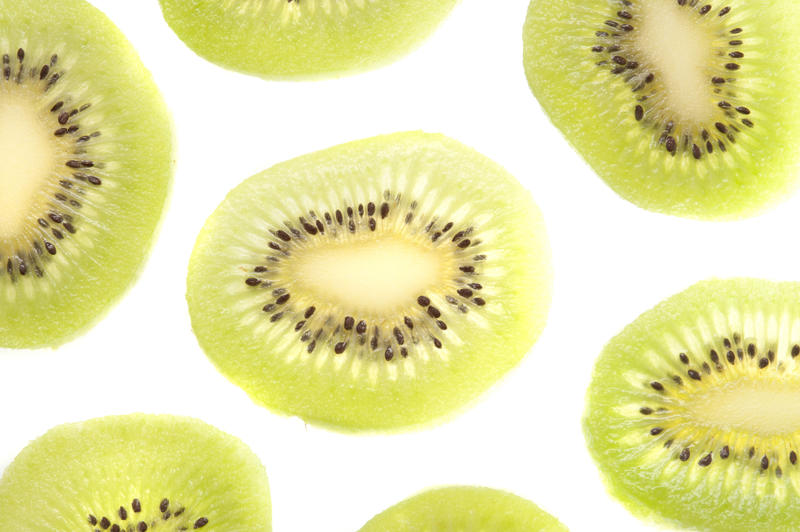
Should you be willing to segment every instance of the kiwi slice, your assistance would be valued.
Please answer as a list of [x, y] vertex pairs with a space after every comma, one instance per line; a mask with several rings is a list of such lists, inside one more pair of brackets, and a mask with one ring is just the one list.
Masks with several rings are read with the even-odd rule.
[[207, 222], [198, 239], [190, 262], [187, 296], [193, 327], [203, 349], [218, 368], [262, 405], [305, 420], [342, 429], [388, 429], [421, 424], [439, 418], [475, 398], [521, 360], [543, 328], [550, 299], [550, 256], [542, 219], [528, 192], [500, 166], [460, 143], [440, 135], [413, 132], [381, 136], [339, 146], [282, 163], [246, 181], [233, 190]]
[[103, 14], [83, 0], [0, 0], [0, 159], [5, 161], [0, 169], [0, 345], [8, 347], [36, 347], [61, 344], [92, 325], [129, 286], [141, 268], [163, 209], [171, 175], [171, 124], [162, 98], [129, 42]]
[[406, 500], [381, 513], [366, 524], [359, 532], [565, 532], [569, 530], [555, 518], [531, 502], [513, 494], [488, 488], [459, 486], [429, 490]]
[[271, 528], [271, 505], [267, 479], [260, 461], [243, 442], [198, 420], [181, 417], [138, 414], [103, 418], [55, 427], [24, 449], [0, 478], [0, 530], [19, 532], [64, 531], [75, 532], [175, 532], [191, 530], [269, 532]]
[[180, 38], [199, 55], [225, 68], [270, 79], [288, 79], [330, 77], [375, 68], [398, 58], [420, 44], [452, 10], [458, 0], [442, 0], [435, 2], [421, 0], [160, 0], [165, 19]]
[[588, 395], [584, 424], [589, 447], [613, 495], [619, 498], [634, 514], [700, 530], [739, 531], [795, 531], [800, 517], [798, 502], [800, 437], [800, 374], [800, 283], [782, 283], [751, 279], [705, 281], [695, 285], [643, 314], [607, 345], [597, 363]]
[[800, 95], [794, 88], [800, 83], [800, 70], [788, 58], [793, 58], [800, 43], [800, 3], [765, 0], [532, 0], [524, 30], [524, 63], [530, 86], [549, 117], [600, 176], [621, 196], [645, 209], [698, 219], [731, 219], [756, 214], [796, 187], [800, 154]]

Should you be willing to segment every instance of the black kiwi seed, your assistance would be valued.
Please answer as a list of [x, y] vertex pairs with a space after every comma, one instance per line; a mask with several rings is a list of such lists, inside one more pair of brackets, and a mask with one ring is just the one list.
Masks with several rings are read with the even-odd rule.
[[722, 459], [727, 459], [730, 455], [730, 451], [728, 446], [726, 445], [721, 449], [719, 454]]
[[686, 460], [687, 462], [690, 457], [690, 449], [688, 448], [684, 448], [681, 452], [679, 456], [680, 460], [685, 462]]

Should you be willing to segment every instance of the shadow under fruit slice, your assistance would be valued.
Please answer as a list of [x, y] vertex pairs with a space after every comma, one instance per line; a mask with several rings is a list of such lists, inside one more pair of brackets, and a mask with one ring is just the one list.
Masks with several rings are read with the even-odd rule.
[[87, 328], [127, 289], [143, 264], [163, 209], [171, 174], [171, 128], [165, 106], [151, 78], [128, 41], [104, 15], [82, 0], [0, 0], [0, 158], [4, 161], [0, 168], [0, 345], [10, 347], [35, 347], [61, 344]]
[[165, 19], [178, 36], [199, 55], [226, 68], [271, 79], [329, 77], [375, 68], [396, 59], [421, 43], [451, 11], [458, 0], [442, 0], [435, 2], [423, 0], [160, 0]]
[[0, 478], [0, 531], [39, 532], [45, 530], [79, 532], [174, 532], [190, 530], [270, 532], [271, 528], [271, 508], [267, 477], [259, 460], [243, 442], [200, 421], [188, 417], [133, 415], [101, 418], [54, 428], [25, 448]]
[[187, 297], [194, 330], [207, 355], [227, 377], [247, 391], [254, 400], [275, 410], [340, 429], [383, 429], [423, 424], [452, 412], [476, 397], [521, 360], [543, 328], [550, 299], [550, 256], [543, 221], [528, 192], [500, 166], [474, 151], [444, 136], [419, 133], [402, 133], [353, 142], [280, 164], [236, 187], [207, 222], [196, 243], [189, 269]]
[[555, 518], [531, 502], [513, 494], [488, 488], [455, 486], [430, 490], [408, 499], [381, 513], [366, 524], [359, 532], [442, 532], [446, 531], [461, 532], [565, 532], [569, 530]]
[[635, 514], [701, 530], [736, 531], [795, 531], [800, 517], [800, 463], [800, 315], [800, 283], [780, 283], [751, 279], [702, 281], [643, 314], [607, 345], [596, 365], [587, 400], [584, 424], [588, 445], [612, 493]]
[[548, 116], [600, 176], [621, 196], [646, 209], [681, 216], [705, 219], [728, 219], [757, 214], [797, 186], [800, 155], [800, 93], [795, 89], [800, 81], [800, 69], [792, 59], [800, 43], [800, 3], [756, 0], [532, 0], [524, 30], [524, 63], [530, 86]]

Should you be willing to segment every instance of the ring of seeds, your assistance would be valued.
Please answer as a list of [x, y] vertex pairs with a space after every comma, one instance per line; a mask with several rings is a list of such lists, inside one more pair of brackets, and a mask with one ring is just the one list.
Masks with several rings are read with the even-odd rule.
[[418, 212], [418, 202], [404, 199], [401, 194], [387, 190], [373, 201], [349, 205], [343, 204], [338, 208], [318, 213], [312, 210], [294, 220], [287, 220], [281, 225], [270, 228], [264, 246], [266, 252], [263, 262], [249, 266], [243, 274], [242, 282], [263, 294], [264, 319], [271, 323], [290, 321], [297, 339], [306, 344], [307, 353], [313, 353], [320, 349], [329, 349], [337, 356], [349, 351], [360, 357], [374, 356], [390, 362], [396, 358], [407, 358], [422, 349], [442, 349], [448, 325], [441, 309], [432, 302], [431, 294], [419, 293], [414, 304], [409, 306], [393, 320], [374, 312], [347, 314], [340, 319], [331, 318], [342, 311], [313, 297], [314, 291], [304, 287], [297, 277], [298, 264], [295, 258], [315, 249], [317, 245], [335, 242], [339, 245], [360, 242], [365, 234], [380, 241], [382, 233], [392, 234], [399, 229], [412, 237], [416, 244], [443, 254], [449, 291], [443, 298], [450, 310], [464, 314], [488, 304], [483, 289], [482, 270], [487, 266], [488, 256], [481, 248], [482, 241], [480, 231], [473, 225], [461, 227], [452, 222]]
[[[596, 56], [597, 67], [627, 85], [635, 97], [629, 114], [651, 138], [651, 144], [674, 156], [683, 155], [698, 160], [726, 153], [743, 134], [754, 134], [751, 130], [756, 127], [753, 110], [748, 102], [755, 101], [748, 89], [739, 83], [738, 76], [747, 66], [747, 17], [738, 17], [732, 7], [724, 1], [715, 4], [698, 0], [672, 0], [661, 2], [645, 0], [619, 0], [606, 20], [599, 20], [594, 31], [595, 41], [589, 52]], [[667, 3], [674, 3], [686, 13], [674, 12]], [[687, 27], [685, 15], [689, 16], [691, 27]], [[714, 65], [710, 70], [705, 63]]]
[[109, 517], [105, 515], [98, 517], [93, 514], [88, 515], [88, 524], [92, 532], [145, 532], [149, 530], [171, 532], [182, 532], [201, 529], [210, 523], [207, 517], [192, 518], [185, 507], [171, 503], [169, 499], [165, 498], [149, 507], [139, 498], [134, 498], [129, 505], [122, 505]]

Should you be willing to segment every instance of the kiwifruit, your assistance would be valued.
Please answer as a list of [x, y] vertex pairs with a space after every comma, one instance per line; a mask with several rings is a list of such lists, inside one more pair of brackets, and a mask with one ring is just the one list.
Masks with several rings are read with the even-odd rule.
[[521, 360], [543, 328], [550, 299], [550, 255], [542, 219], [528, 192], [500, 166], [460, 143], [440, 135], [413, 132], [382, 136], [338, 146], [275, 166], [236, 187], [207, 222], [196, 243], [189, 268], [187, 297], [194, 331], [207, 355], [227, 377], [247, 391], [255, 401], [279, 412], [338, 429], [389, 429], [425, 424], [452, 412], [476, 397]]
[[452, 10], [458, 0], [442, 0], [435, 2], [418, 0], [160, 0], [165, 19], [178, 36], [197, 54], [225, 68], [270, 79], [289, 79], [331, 77], [375, 68], [398, 58], [420, 44]]
[[366, 524], [359, 532], [565, 532], [569, 530], [555, 518], [528, 500], [507, 492], [481, 487], [454, 486], [429, 490], [406, 500], [381, 513]]
[[524, 63], [530, 86], [553, 123], [602, 178], [622, 197], [649, 210], [698, 219], [731, 219], [757, 214], [797, 186], [800, 154], [800, 95], [794, 88], [800, 83], [800, 69], [792, 60], [800, 43], [800, 3], [791, 1], [755, 0], [532, 0], [524, 30]]
[[800, 447], [800, 371], [800, 283], [748, 279], [702, 281], [643, 314], [607, 345], [598, 361], [588, 395], [584, 422], [588, 445], [612, 493], [635, 514], [694, 529], [722, 531], [795, 531], [800, 517], [800, 466], [797, 462]]
[[162, 98], [129, 42], [105, 15], [82, 0], [0, 0], [0, 157], [4, 162], [0, 170], [0, 346], [35, 347], [61, 344], [92, 325], [130, 285], [141, 268], [163, 209], [172, 172], [170, 121]]
[[56, 427], [26, 447], [6, 470], [0, 480], [0, 529], [4, 532], [40, 532], [44, 531], [75, 532], [175, 532], [191, 530], [226, 532], [269, 532], [271, 528], [271, 505], [267, 479], [260, 461], [243, 442], [198, 420], [180, 417], [137, 414], [102, 418]]

